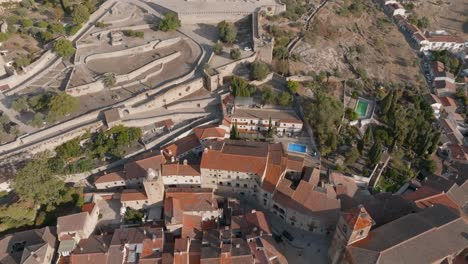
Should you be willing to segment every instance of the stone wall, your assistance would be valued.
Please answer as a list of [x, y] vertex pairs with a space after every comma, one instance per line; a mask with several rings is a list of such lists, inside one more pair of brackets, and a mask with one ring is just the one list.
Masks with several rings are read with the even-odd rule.
[[229, 63], [216, 68], [217, 69], [212, 69], [213, 73], [214, 74], [210, 74], [205, 71], [205, 78], [210, 90], [212, 91], [215, 90], [224, 84], [223, 81], [224, 77], [231, 76], [234, 69], [238, 66], [244, 63], [251, 63], [256, 60], [257, 56], [257, 53], [254, 53], [252, 56], [232, 62]]
[[85, 63], [88, 63], [93, 60], [113, 58], [132, 55], [136, 53], [142, 53], [150, 51], [156, 48], [157, 44], [160, 43], [160, 40], [154, 40], [149, 43], [131, 48], [122, 50], [93, 54], [86, 56], [84, 60]]
[[173, 113], [165, 115], [163, 115], [155, 117], [145, 118], [126, 120], [122, 121], [122, 125], [129, 127], [142, 127], [154, 124], [155, 123], [169, 118], [176, 122], [184, 120], [198, 118], [203, 117], [208, 115], [209, 113], [202, 111], [198, 112], [182, 113]]
[[220, 103], [217, 99], [217, 98], [210, 97], [208, 98], [202, 98], [190, 100], [187, 100], [175, 103], [166, 107], [168, 110], [194, 108], [203, 108], [208, 106], [209, 105], [219, 104]]
[[153, 26], [149, 24], [141, 24], [143, 25], [128, 26], [112, 28], [95, 32], [94, 32], [88, 35], [93, 36], [101, 36], [107, 34], [111, 32], [129, 30], [136, 30], [134, 31], [140, 30], [144, 30], [149, 29]]

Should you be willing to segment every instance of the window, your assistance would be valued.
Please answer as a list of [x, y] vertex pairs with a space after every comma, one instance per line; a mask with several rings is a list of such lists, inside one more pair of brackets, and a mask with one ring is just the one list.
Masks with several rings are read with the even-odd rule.
[[223, 182], [219, 182], [219, 185], [223, 185]]
[[236, 183], [236, 187], [240, 187], [240, 184], [238, 183]]
[[359, 236], [363, 236], [364, 232], [364, 230], [362, 230], [359, 232]]
[[247, 184], [244, 184], [244, 188], [247, 188], [248, 187]]
[[229, 186], [231, 186], [231, 183], [229, 182], [226, 184]]

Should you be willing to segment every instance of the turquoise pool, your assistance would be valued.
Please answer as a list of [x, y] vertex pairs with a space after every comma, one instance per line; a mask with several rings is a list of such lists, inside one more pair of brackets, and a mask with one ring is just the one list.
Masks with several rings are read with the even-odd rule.
[[307, 152], [307, 147], [305, 145], [293, 143], [289, 143], [288, 146], [288, 151], [294, 152], [305, 153]]
[[359, 117], [363, 117], [366, 116], [369, 103], [367, 101], [359, 100], [356, 106], [356, 108], [355, 110]]

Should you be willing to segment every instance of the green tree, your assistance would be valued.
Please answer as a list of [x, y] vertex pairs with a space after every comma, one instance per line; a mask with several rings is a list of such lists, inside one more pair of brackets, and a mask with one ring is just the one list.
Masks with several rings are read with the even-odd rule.
[[61, 35], [65, 34], [65, 29], [63, 25], [60, 23], [57, 22], [49, 24], [48, 29], [51, 32], [55, 34], [61, 34]]
[[133, 223], [136, 222], [141, 222], [144, 216], [144, 213], [140, 210], [136, 210], [129, 207], [127, 207], [124, 217], [126, 223], [127, 222]]
[[262, 89], [262, 103], [265, 104], [274, 104], [276, 101], [276, 93], [273, 92], [271, 86], [267, 85], [264, 85]]
[[27, 96], [25, 95], [21, 95], [12, 102], [12, 108], [17, 111], [20, 112], [28, 110], [29, 106], [28, 105]]
[[377, 141], [378, 142], [375, 142], [369, 151], [368, 156], [369, 154], [369, 162], [371, 166], [374, 166], [380, 161], [382, 153], [382, 147], [381, 143]]
[[235, 123], [232, 127], [230, 133], [230, 139], [239, 139], [239, 134], [237, 126], [237, 123]]
[[287, 82], [287, 86], [290, 92], [294, 94], [295, 93], [296, 93], [299, 87], [299, 83], [296, 81], [291, 80]]
[[68, 159], [76, 157], [78, 157], [82, 154], [82, 150], [80, 144], [80, 140], [81, 139], [78, 138], [68, 141], [57, 147], [55, 149], [57, 156], [61, 158]]
[[75, 53], [75, 49], [73, 46], [71, 41], [64, 39], [58, 39], [54, 44], [53, 48], [56, 53], [60, 56], [66, 58], [70, 57], [71, 56]]
[[116, 77], [115, 73], [105, 73], [103, 77], [102, 81], [105, 87], [110, 87], [115, 86], [116, 82]]
[[357, 148], [355, 147], [351, 147], [345, 154], [345, 163], [348, 164], [354, 164], [360, 156], [360, 154]]
[[14, 67], [18, 69], [28, 66], [31, 62], [30, 59], [26, 56], [20, 56], [14, 59]]
[[374, 142], [374, 137], [373, 132], [372, 125], [369, 125], [363, 137], [363, 142], [366, 146], [367, 145]]
[[158, 25], [158, 29], [165, 32], [170, 31], [174, 31], [181, 27], [181, 22], [177, 16], [177, 14], [172, 12], [168, 12], [164, 14], [164, 18], [162, 19]]
[[230, 51], [230, 55], [231, 59], [236, 60], [240, 59], [241, 55], [241, 53], [239, 49], [237, 48], [232, 49]]
[[213, 52], [217, 55], [221, 55], [223, 51], [223, 45], [220, 43], [215, 43], [213, 46]]
[[421, 29], [425, 29], [429, 27], [429, 19], [425, 16], [420, 19], [418, 19], [417, 24], [417, 26]]
[[234, 96], [245, 97], [249, 97], [251, 94], [251, 90], [248, 83], [244, 78], [237, 76], [233, 76], [231, 79], [231, 89]]
[[71, 16], [74, 23], [78, 25], [85, 23], [89, 18], [90, 14], [90, 12], [88, 8], [84, 5], [75, 5], [72, 12]]
[[24, 18], [26, 19], [22, 19], [21, 22], [21, 26], [24, 27], [32, 27], [34, 23], [32, 23], [34, 22], [30, 19]]
[[61, 202], [61, 194], [65, 189], [64, 182], [53, 176], [52, 172], [48, 164], [47, 154], [42, 153], [34, 157], [34, 159], [29, 161], [23, 169], [19, 170], [16, 176], [13, 180], [13, 187], [18, 195], [23, 199], [29, 200], [39, 205], [55, 205]]
[[0, 42], [4, 42], [8, 40], [9, 36], [7, 33], [0, 32]]
[[291, 104], [293, 99], [291, 95], [287, 92], [284, 91], [280, 93], [277, 98], [277, 103], [282, 106], [287, 106]]
[[260, 61], [256, 61], [251, 64], [251, 77], [255, 80], [263, 80], [267, 77], [270, 72], [269, 66], [265, 63]]
[[69, 95], [65, 93], [60, 93], [53, 96], [50, 101], [49, 108], [49, 113], [50, 115], [51, 113], [54, 118], [59, 118], [69, 114], [76, 111], [79, 107], [79, 103], [78, 99]]
[[288, 59], [289, 55], [289, 52], [287, 48], [285, 47], [276, 47], [275, 49], [274, 47], [273, 54], [274, 58], [281, 59], [279, 60], [284, 60]]
[[19, 202], [8, 205], [4, 205], [0, 206], [0, 232], [12, 228], [16, 228], [24, 226], [33, 224], [36, 214], [36, 210], [31, 207], [29, 203], [23, 201], [19, 201]]
[[226, 43], [234, 43], [236, 40], [237, 35], [237, 31], [234, 25], [231, 23], [224, 20], [224, 21], [219, 22], [217, 27], [218, 29], [218, 34], [221, 40], [222, 41]]
[[314, 101], [304, 101], [303, 106], [306, 120], [312, 128], [317, 138], [319, 148], [322, 155], [326, 155], [334, 151], [337, 146], [337, 141], [338, 127], [341, 123], [343, 112], [343, 107], [340, 101], [332, 97], [327, 95], [323, 91], [317, 90]]
[[345, 113], [345, 117], [350, 121], [354, 121], [358, 119], [358, 115], [354, 110], [350, 108], [346, 108]]

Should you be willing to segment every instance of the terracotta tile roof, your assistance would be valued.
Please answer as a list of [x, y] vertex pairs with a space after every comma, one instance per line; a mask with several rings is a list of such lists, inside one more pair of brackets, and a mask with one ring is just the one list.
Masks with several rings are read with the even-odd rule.
[[435, 35], [431, 36], [426, 34], [427, 39], [431, 42], [443, 42], [456, 43], [463, 44], [465, 41], [461, 38], [456, 36], [446, 35]]
[[82, 230], [84, 229], [89, 216], [88, 212], [80, 212], [82, 213], [78, 213], [64, 216], [57, 218], [57, 232], [60, 236], [61, 233], [71, 233]]
[[454, 255], [468, 247], [468, 240], [462, 235], [467, 229], [467, 223], [447, 207], [439, 205], [436, 205], [416, 213], [407, 215], [370, 231], [368, 236], [364, 239], [358, 241], [347, 247], [347, 254], [352, 263], [432, 263], [439, 262], [449, 256]]
[[82, 212], [89, 212], [87, 213], [91, 214], [93, 210], [96, 205], [95, 203], [87, 203], [83, 205], [82, 208]]
[[186, 165], [177, 163], [173, 163], [171, 164], [163, 164], [162, 167], [162, 176], [199, 176], [201, 175], [200, 170], [200, 166], [198, 165], [192, 165], [188, 164]]
[[327, 215], [323, 217], [331, 221], [338, 216], [340, 205], [340, 201], [334, 197], [331, 197], [326, 190], [318, 188], [318, 187], [308, 182], [301, 180], [299, 184], [295, 190], [291, 189], [291, 181], [282, 178], [273, 196], [273, 200], [284, 207], [289, 208], [304, 214], [313, 214], [325, 212]]
[[165, 163], [165, 158], [161, 155], [158, 155], [150, 157], [143, 159], [134, 161], [124, 164], [125, 179], [137, 179], [141, 178], [146, 177], [147, 171], [150, 168], [156, 171], [160, 171], [161, 169], [161, 165]]
[[464, 161], [468, 161], [468, 149], [467, 147], [456, 144], [449, 144], [448, 147], [450, 151], [450, 155], [452, 159], [457, 160]]
[[441, 193], [441, 194], [434, 195], [427, 198], [420, 199], [415, 201], [417, 207], [422, 209], [426, 208], [431, 207], [436, 204], [444, 205], [448, 207], [453, 209], [457, 214], [459, 210], [459, 206], [446, 194]]
[[304, 162], [304, 158], [299, 156], [289, 155], [288, 156], [287, 165], [287, 169], [290, 170], [300, 172], [303, 170]]
[[126, 179], [124, 172], [118, 171], [120, 172], [114, 172], [103, 175], [98, 177], [95, 181], [95, 183], [104, 183], [121, 181], [125, 181]]
[[[216, 145], [211, 149], [207, 149], [203, 154], [201, 164], [201, 168], [207, 169], [231, 171], [236, 171], [255, 174], [262, 178], [267, 168], [267, 163], [282, 165], [282, 155], [281, 144], [270, 144], [263, 142], [252, 142], [229, 140], [224, 140], [226, 141], [216, 143]], [[279, 169], [271, 167], [270, 169], [276, 172]], [[210, 147], [211, 142], [207, 144]]]
[[[349, 177], [337, 172], [332, 172], [331, 174], [331, 178], [332, 182], [336, 187], [341, 186], [345, 188], [346, 192], [345, 194], [349, 196], [350, 197], [354, 197], [359, 188], [358, 187], [355, 182], [351, 177]], [[339, 190], [342, 191], [342, 189]]]
[[343, 218], [349, 227], [353, 230], [357, 230], [364, 229], [364, 228], [372, 226], [374, 223], [373, 219], [371, 218], [369, 214], [364, 207], [365, 206], [361, 206], [353, 208], [343, 213]]
[[214, 198], [212, 189], [202, 188], [168, 188], [165, 195], [164, 206], [164, 214], [167, 219], [165, 220], [174, 223], [182, 223], [183, 219], [183, 212], [200, 211], [213, 211], [218, 210], [217, 202]]
[[164, 154], [167, 158], [172, 157], [172, 156], [177, 157], [194, 149], [200, 146], [200, 142], [195, 134], [192, 134], [182, 138], [171, 144], [166, 146], [163, 148]]
[[455, 84], [446, 80], [437, 80], [433, 82], [433, 85], [435, 89], [449, 89], [447, 90], [451, 91], [455, 92]]
[[122, 191], [121, 196], [121, 202], [132, 201], [139, 201], [146, 200], [148, 199], [145, 193], [143, 192], [131, 189], [127, 190]]
[[269, 147], [269, 152], [266, 173], [265, 171], [265, 176], [262, 183], [262, 188], [268, 192], [273, 193], [277, 185], [279, 180], [284, 173], [286, 169], [288, 161], [288, 157], [286, 155], [283, 151], [281, 144], [270, 144]]
[[70, 264], [78, 264], [83, 263], [96, 264], [107, 263], [108, 259], [108, 255], [107, 253], [109, 249], [112, 235], [91, 235], [88, 239], [84, 239], [80, 240], [77, 246], [71, 254], [70, 259]]
[[226, 132], [224, 129], [220, 128], [215, 125], [205, 125], [207, 126], [203, 126], [195, 128], [193, 130], [195, 134], [198, 138], [200, 140], [212, 138], [218, 138], [222, 139], [225, 138]]
[[457, 105], [456, 103], [455, 100], [450, 97], [439, 97], [441, 104], [445, 107], [455, 107], [456, 109]]
[[250, 213], [246, 214], [243, 216], [245, 220], [246, 226], [247, 227], [248, 227], [251, 231], [253, 227], [257, 227], [260, 231], [261, 229], [265, 235], [273, 233], [272, 232], [264, 213], [260, 211], [253, 211]]
[[202, 231], [202, 221], [203, 221], [201, 216], [195, 215], [183, 214], [182, 219], [182, 237], [185, 238], [191, 238], [189, 239], [199, 238], [200, 234]]
[[154, 243], [146, 245], [149, 247], [158, 248], [163, 249], [163, 241], [162, 239], [164, 235], [163, 228], [159, 227], [143, 226], [138, 227], [122, 227], [114, 230], [114, 233], [112, 237], [111, 246], [120, 246], [123, 244], [136, 244], [143, 243], [147, 239], [151, 240], [155, 239]]
[[167, 129], [171, 129], [174, 125], [173, 121], [171, 120], [173, 119], [166, 119], [155, 123], [155, 127], [157, 128], [161, 127], [165, 127]]

